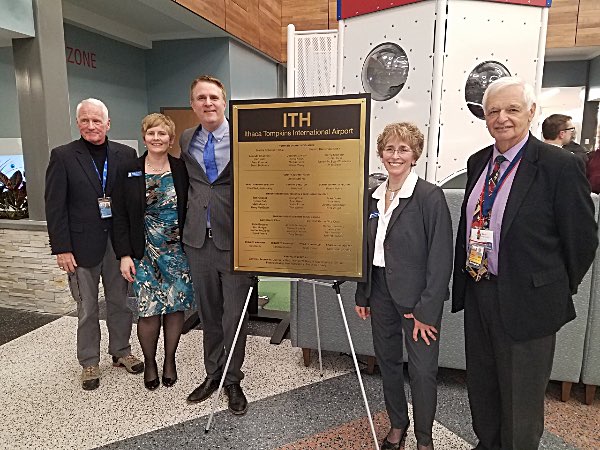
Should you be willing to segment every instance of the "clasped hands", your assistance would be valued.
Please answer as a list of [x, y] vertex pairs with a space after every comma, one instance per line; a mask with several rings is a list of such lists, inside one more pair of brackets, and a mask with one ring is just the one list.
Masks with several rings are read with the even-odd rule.
[[[427, 345], [431, 345], [430, 339], [436, 342], [438, 330], [434, 326], [425, 324], [414, 317], [413, 313], [408, 313], [403, 315], [406, 319], [410, 319], [414, 320], [414, 324], [413, 333], [412, 337], [415, 342], [418, 341], [419, 334], [426, 344]], [[367, 319], [370, 315], [370, 307], [359, 306], [355, 306], [355, 310], [358, 316], [363, 320]]]

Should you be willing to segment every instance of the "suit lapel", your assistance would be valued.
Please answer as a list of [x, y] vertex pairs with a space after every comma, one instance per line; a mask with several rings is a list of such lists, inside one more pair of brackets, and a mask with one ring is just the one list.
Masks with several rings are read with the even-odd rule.
[[80, 142], [75, 152], [77, 153], [76, 157], [84, 172], [97, 193], [98, 197], [102, 197], [102, 188], [101, 183], [99, 179], [98, 174], [94, 168], [94, 163], [92, 158], [84, 143]]
[[478, 180], [490, 159], [492, 155], [493, 150], [493, 146], [486, 148], [484, 152], [483, 151], [479, 160], [473, 162], [473, 174], [468, 179], [465, 194], [465, 204], [468, 199]]
[[117, 175], [118, 168], [120, 163], [121, 156], [121, 152], [113, 146], [111, 146], [109, 141], [108, 146], [107, 156], [108, 160], [108, 169], [106, 187], [106, 195], [109, 196], [112, 191]]
[[527, 194], [535, 178], [537, 171], [537, 165], [536, 165], [538, 149], [537, 144], [531, 135], [514, 178], [507, 201], [502, 221], [501, 235], [501, 239], [504, 239], [517, 213], [519, 208]]
[[190, 129], [190, 132], [182, 136], [182, 146], [181, 150], [187, 160], [191, 162], [191, 164], [195, 165], [199, 172], [200, 172], [203, 179], [208, 184], [210, 184], [207, 176], [205, 171], [202, 167], [198, 161], [191, 152], [191, 147], [192, 141], [197, 131], [201, 130], [201, 124], [196, 129]]
[[403, 210], [410, 201], [411, 200], [413, 196], [412, 196], [408, 198], [400, 198], [399, 201], [398, 205], [394, 210], [390, 218], [386, 232], [386, 239], [388, 235], [395, 222]]

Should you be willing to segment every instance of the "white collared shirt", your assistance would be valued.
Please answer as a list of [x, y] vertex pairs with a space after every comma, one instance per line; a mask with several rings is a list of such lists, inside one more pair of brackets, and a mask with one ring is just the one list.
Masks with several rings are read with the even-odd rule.
[[377, 231], [376, 235], [373, 262], [373, 266], [385, 267], [384, 248], [384, 242], [388, 226], [392, 213], [398, 205], [400, 198], [408, 198], [412, 196], [419, 177], [415, 172], [410, 172], [398, 193], [394, 197], [386, 213], [385, 210], [385, 198], [387, 181], [383, 183], [373, 192], [372, 197], [378, 200], [377, 206], [379, 214]]

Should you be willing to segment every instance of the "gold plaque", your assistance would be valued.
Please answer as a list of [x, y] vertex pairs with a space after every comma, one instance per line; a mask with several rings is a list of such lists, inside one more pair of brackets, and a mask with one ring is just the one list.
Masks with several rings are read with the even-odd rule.
[[366, 201], [369, 101], [369, 95], [351, 95], [315, 99], [307, 98], [243, 101], [232, 101], [230, 106], [233, 180], [234, 234], [233, 271], [261, 274], [356, 280], [364, 280], [366, 257]]

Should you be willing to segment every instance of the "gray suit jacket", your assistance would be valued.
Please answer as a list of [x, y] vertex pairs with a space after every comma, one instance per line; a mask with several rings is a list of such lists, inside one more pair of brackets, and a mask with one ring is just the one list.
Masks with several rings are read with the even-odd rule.
[[[442, 189], [420, 178], [411, 197], [400, 200], [390, 219], [384, 242], [384, 247], [386, 278], [390, 294], [398, 306], [412, 309], [414, 316], [420, 321], [430, 326], [438, 323], [442, 314], [444, 301], [449, 298], [449, 281], [452, 269], [453, 243], [452, 226], [449, 210]], [[356, 305], [368, 307], [371, 294], [372, 265], [378, 222], [377, 216], [368, 220], [368, 259], [367, 282], [357, 284]], [[369, 193], [369, 213], [377, 212], [377, 200], [372, 198], [372, 189]]]
[[231, 163], [227, 165], [212, 184], [208, 181], [206, 173], [196, 159], [190, 154], [190, 146], [191, 140], [197, 128], [190, 128], [183, 132], [180, 139], [181, 157], [186, 164], [189, 176], [189, 184], [187, 212], [183, 234], [183, 244], [199, 249], [203, 246], [206, 235], [207, 221], [207, 209], [210, 204], [210, 217], [214, 245], [221, 250], [231, 250], [233, 233], [232, 226], [232, 216], [233, 210], [231, 202]]

